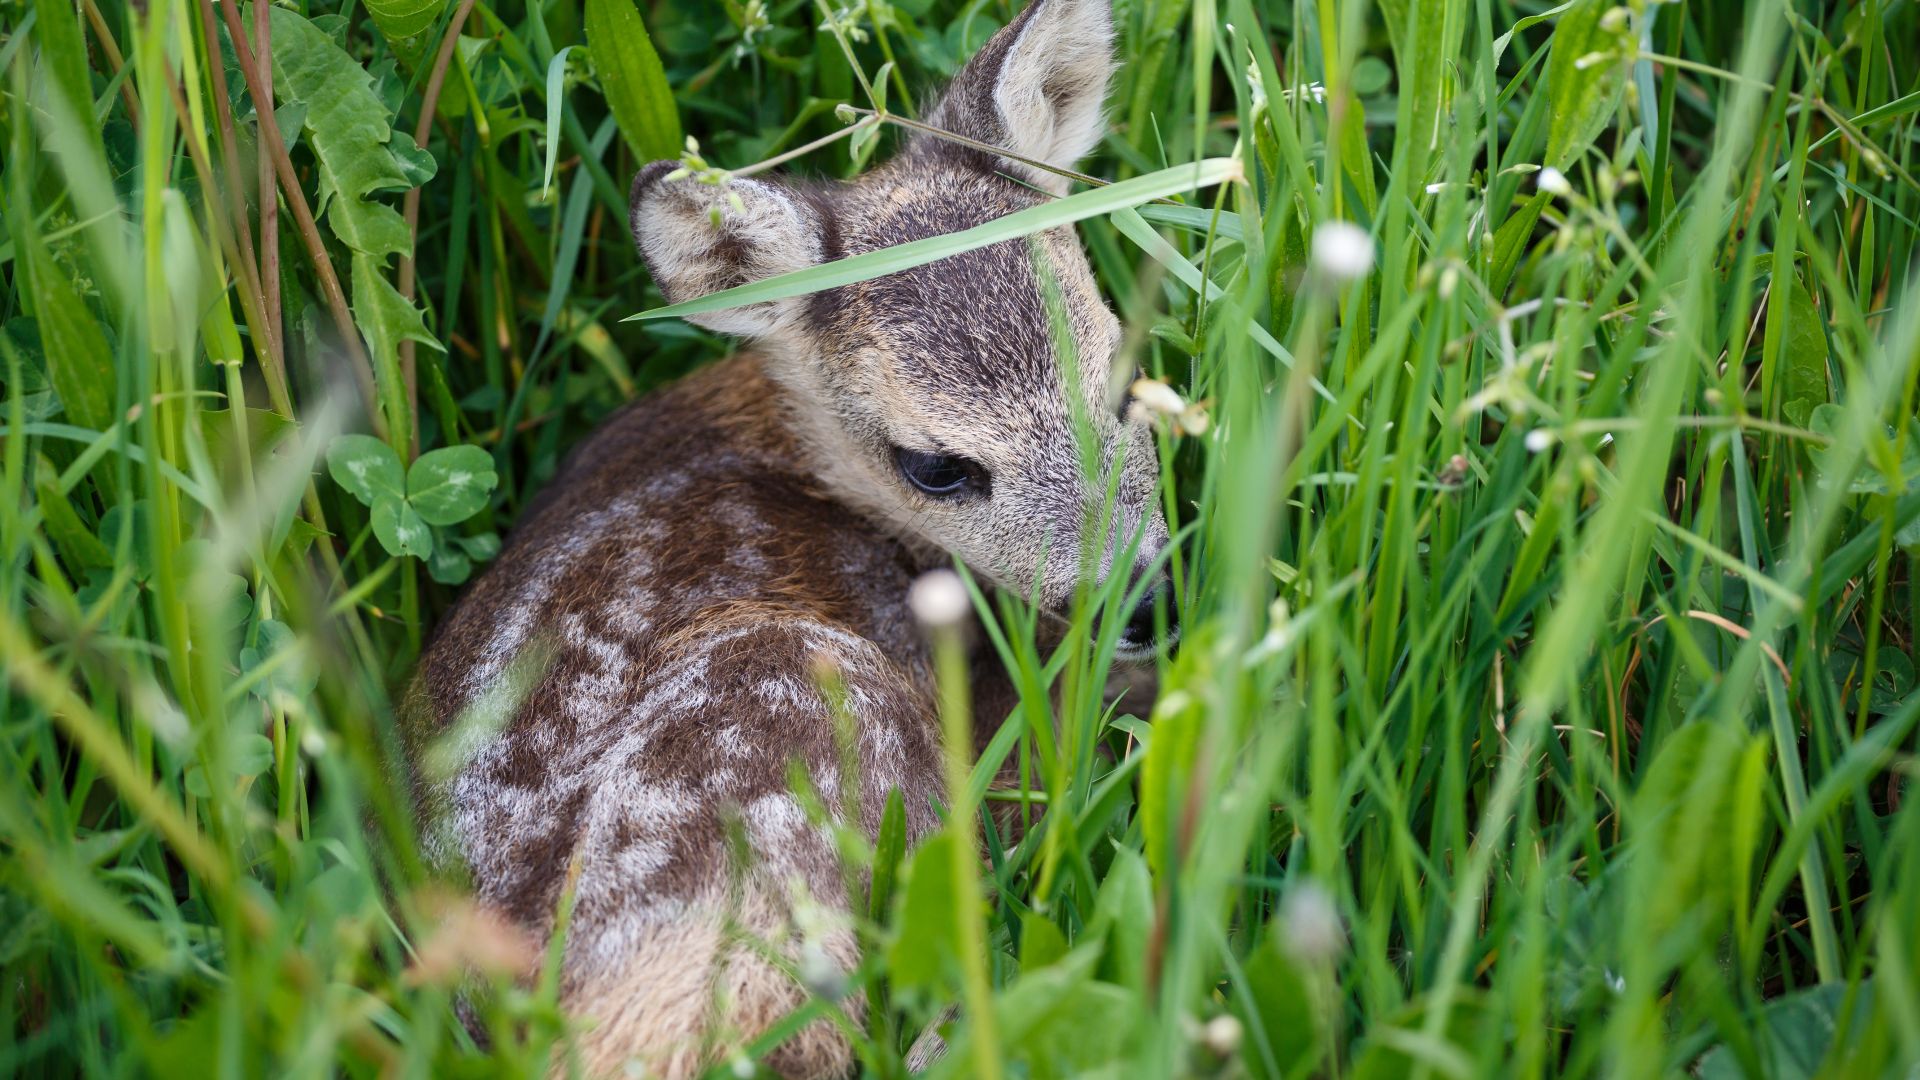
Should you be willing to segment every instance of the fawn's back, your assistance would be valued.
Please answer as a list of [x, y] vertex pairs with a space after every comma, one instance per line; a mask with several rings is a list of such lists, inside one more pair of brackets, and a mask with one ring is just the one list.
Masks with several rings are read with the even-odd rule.
[[[941, 753], [928, 654], [904, 602], [914, 576], [959, 557], [986, 580], [1063, 613], [1079, 585], [1122, 574], [1149, 594], [1121, 637], [1133, 654], [1151, 653], [1165, 524], [1156, 508], [1152, 436], [1120, 415], [1119, 330], [1069, 229], [1051, 231], [849, 287], [695, 317], [696, 323], [754, 340], [755, 349], [626, 408], [584, 443], [448, 618], [422, 664], [410, 730], [434, 855], [469, 867], [478, 899], [537, 934], [551, 934], [571, 880], [562, 1001], [591, 1024], [580, 1042], [589, 1072], [609, 1072], [631, 1057], [668, 1076], [697, 1074], [804, 1002], [807, 992], [784, 967], [830, 976], [858, 965], [845, 878], [829, 837], [795, 797], [789, 770], [802, 768], [829, 813], [874, 835], [889, 791], [903, 792], [910, 842], [936, 829]], [[711, 183], [656, 162], [635, 179], [634, 237], [662, 291], [673, 300], [986, 221], [1065, 191], [1050, 173], [922, 135], [888, 165], [847, 184], [802, 186], [758, 179]], [[1094, 145], [1111, 64], [1108, 0], [1036, 0], [966, 66], [928, 118], [941, 127], [1033, 160], [1069, 165]], [[852, 1066], [847, 1039], [824, 1020], [802, 1029], [768, 1059], [785, 1076], [832, 1076]], [[977, 699], [1005, 700], [1005, 680], [982, 674]], [[840, 1004], [858, 1022], [857, 995]]]

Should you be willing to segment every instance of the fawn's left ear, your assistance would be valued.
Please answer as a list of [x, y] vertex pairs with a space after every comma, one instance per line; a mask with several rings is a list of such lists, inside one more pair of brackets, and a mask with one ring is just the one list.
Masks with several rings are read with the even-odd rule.
[[[1000, 31], [961, 69], [928, 119], [936, 126], [1050, 165], [1068, 168], [1095, 148], [1105, 131], [1103, 105], [1115, 64], [1112, 54], [1114, 31], [1110, 0], [1034, 0], [1016, 19]], [[1065, 194], [1068, 181], [1054, 174], [1038, 172], [1003, 157], [999, 166], [1055, 194]]]
[[[822, 261], [822, 238], [826, 228], [820, 208], [803, 191], [776, 182], [756, 179], [734, 179], [718, 186], [690, 176], [673, 177], [680, 163], [663, 161], [645, 166], [636, 177], [630, 193], [630, 227], [639, 252], [668, 302], [682, 302], [724, 289], [812, 266]], [[767, 337], [791, 328], [803, 304], [804, 297], [750, 305], [689, 316], [689, 321], [716, 331], [751, 338]]]

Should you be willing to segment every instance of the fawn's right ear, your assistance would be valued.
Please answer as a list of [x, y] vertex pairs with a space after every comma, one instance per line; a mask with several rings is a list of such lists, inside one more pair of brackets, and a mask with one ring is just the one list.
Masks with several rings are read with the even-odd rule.
[[[668, 179], [680, 166], [679, 162], [659, 161], [644, 167], [636, 177], [630, 192], [630, 226], [638, 250], [667, 300], [674, 304], [724, 289], [811, 266], [822, 261], [823, 222], [817, 208], [800, 193], [763, 179], [731, 179], [716, 185], [694, 175]], [[688, 320], [714, 331], [753, 338], [775, 334], [789, 327], [801, 308], [803, 297], [691, 315]]]

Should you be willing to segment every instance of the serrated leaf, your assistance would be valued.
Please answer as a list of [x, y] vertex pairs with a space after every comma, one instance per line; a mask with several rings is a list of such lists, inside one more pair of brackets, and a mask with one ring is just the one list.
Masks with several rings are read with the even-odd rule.
[[429, 451], [414, 462], [407, 474], [407, 499], [428, 524], [445, 527], [464, 521], [484, 507], [498, 481], [491, 455], [476, 446], [462, 445]]
[[385, 442], [368, 435], [350, 434], [337, 437], [329, 447], [326, 456], [329, 473], [338, 484], [365, 505], [372, 507], [383, 501], [404, 499], [406, 492], [404, 474], [397, 455]]
[[271, 10], [275, 90], [281, 101], [306, 103], [305, 130], [318, 167], [319, 196], [315, 214], [324, 213], [329, 228], [344, 245], [384, 266], [388, 256], [407, 253], [410, 243], [405, 221], [393, 207], [367, 198], [375, 192], [406, 189], [415, 186], [423, 164], [409, 139], [401, 148], [414, 150], [405, 166], [395, 152], [390, 112], [374, 91], [372, 76], [319, 28], [293, 11], [274, 6]]
[[586, 0], [584, 28], [592, 63], [620, 131], [634, 153], [642, 162], [678, 157], [682, 151], [682, 133], [674, 98], [659, 58], [633, 0]]
[[443, 352], [441, 344], [425, 328], [422, 310], [407, 301], [388, 279], [379, 259], [357, 252], [350, 262], [353, 318], [365, 336], [373, 366], [380, 403], [396, 443], [404, 444], [411, 441], [411, 411], [407, 403], [399, 354], [400, 342], [410, 340]]
[[1545, 163], [1564, 169], [1595, 140], [1609, 122], [1626, 82], [1618, 76], [1618, 63], [1608, 60], [1593, 62], [1592, 55], [1617, 50], [1621, 43], [1619, 36], [1600, 27], [1601, 16], [1613, 5], [1611, 0], [1580, 0], [1562, 15], [1555, 27], [1547, 64], [1547, 92], [1549, 96], [1549, 126]]
[[426, 558], [433, 550], [431, 530], [418, 513], [403, 499], [389, 498], [378, 502], [372, 507], [371, 522], [375, 536], [390, 555]]

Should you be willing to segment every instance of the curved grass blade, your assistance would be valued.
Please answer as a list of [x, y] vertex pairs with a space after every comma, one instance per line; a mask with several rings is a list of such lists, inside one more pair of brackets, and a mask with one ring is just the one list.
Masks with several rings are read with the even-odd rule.
[[622, 321], [651, 320], [696, 314], [799, 296], [884, 276], [997, 243], [1129, 208], [1154, 200], [1238, 179], [1243, 174], [1240, 161], [1230, 158], [1213, 158], [1190, 165], [1180, 165], [1020, 211], [959, 232], [931, 237], [737, 286], [688, 301], [641, 312]]

